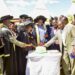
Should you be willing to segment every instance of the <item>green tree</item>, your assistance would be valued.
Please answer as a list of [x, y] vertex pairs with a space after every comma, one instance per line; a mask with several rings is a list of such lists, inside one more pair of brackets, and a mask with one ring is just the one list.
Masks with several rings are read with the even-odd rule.
[[72, 3], [75, 3], [75, 0], [72, 0]]

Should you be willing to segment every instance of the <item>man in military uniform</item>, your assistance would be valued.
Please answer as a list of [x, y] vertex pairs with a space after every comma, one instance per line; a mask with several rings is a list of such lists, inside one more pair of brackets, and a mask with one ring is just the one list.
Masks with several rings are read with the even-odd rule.
[[[16, 47], [17, 60], [18, 62], [17, 61], [18, 67], [18, 69], [19, 75], [25, 75], [26, 70], [26, 66], [27, 62], [26, 55], [27, 55], [29, 51], [33, 49], [32, 47], [23, 48], [19, 47]], [[18, 35], [17, 40], [18, 40], [22, 42], [30, 44], [29, 43], [35, 44], [36, 42], [34, 36], [30, 33], [32, 33], [33, 28], [32, 25], [34, 24], [29, 21], [28, 21], [24, 22], [24, 23], [23, 27], [24, 31], [20, 31], [20, 33]]]
[[4, 73], [6, 73], [6, 75], [19, 75], [17, 72], [17, 66], [16, 55], [14, 45], [18, 45], [17, 46], [25, 48], [27, 46], [32, 46], [32, 44], [28, 44], [21, 42], [17, 40], [16, 39], [16, 35], [15, 37], [10, 29], [9, 31], [10, 20], [14, 18], [13, 17], [9, 15], [8, 15], [1, 17], [1, 18], [0, 22], [3, 23], [3, 28], [1, 28], [1, 32], [3, 37], [3, 41], [5, 45], [4, 46], [4, 55], [5, 53], [4, 58]]
[[3, 60], [1, 54], [0, 57], [0, 75], [3, 75]]
[[4, 46], [3, 41], [1, 37], [2, 37], [0, 33], [0, 75], [3, 75], [3, 61], [2, 57], [4, 56], [3, 51]]

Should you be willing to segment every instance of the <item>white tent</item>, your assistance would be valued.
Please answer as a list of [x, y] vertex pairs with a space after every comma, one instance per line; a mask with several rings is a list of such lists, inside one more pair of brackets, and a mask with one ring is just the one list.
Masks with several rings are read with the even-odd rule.
[[38, 0], [35, 7], [34, 6], [34, 10], [32, 11], [30, 15], [34, 17], [34, 18], [39, 15], [42, 15], [48, 18], [50, 17], [50, 14], [47, 8], [46, 7], [45, 2], [44, 4], [43, 0]]
[[11, 14], [10, 11], [6, 5], [5, 6], [4, 0], [0, 0], [0, 18], [2, 16]]
[[68, 14], [75, 14], [75, 0], [72, 0], [72, 4], [68, 11]]

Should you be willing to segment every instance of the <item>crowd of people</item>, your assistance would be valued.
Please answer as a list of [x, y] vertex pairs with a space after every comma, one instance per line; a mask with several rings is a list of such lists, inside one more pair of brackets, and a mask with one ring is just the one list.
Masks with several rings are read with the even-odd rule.
[[44, 16], [40, 15], [38, 16], [34, 19], [31, 17], [27, 15], [23, 14], [22, 16], [21, 14], [17, 20], [19, 21], [11, 21], [14, 20], [14, 17], [10, 15], [6, 15], [1, 17], [0, 20], [0, 25], [1, 23], [0, 30], [0, 75], [26, 75], [26, 69], [27, 61], [26, 57], [30, 51], [36, 50], [34, 49], [38, 46], [42, 46], [46, 47], [47, 50], [57, 50], [62, 53], [61, 61], [61, 65], [60, 65], [63, 72], [63, 74], [62, 73], [61, 71], [61, 75], [71, 75], [75, 75], [75, 58], [74, 60], [75, 52], [75, 15], [73, 15], [69, 17], [63, 16], [65, 15], [61, 15], [58, 17], [50, 17], [49, 22], [50, 23], [46, 24], [47, 18]]

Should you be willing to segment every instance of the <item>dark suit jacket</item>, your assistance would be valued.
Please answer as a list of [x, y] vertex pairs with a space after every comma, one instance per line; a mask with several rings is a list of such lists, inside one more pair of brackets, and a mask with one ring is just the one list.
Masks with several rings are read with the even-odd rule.
[[[16, 52], [17, 58], [18, 64], [17, 62], [18, 66], [18, 71], [19, 75], [25, 75], [26, 66], [27, 62], [26, 55], [27, 57], [28, 51], [29, 51], [33, 49], [32, 47], [21, 48], [21, 47], [16, 46]], [[18, 34], [17, 40], [21, 41], [22, 42], [29, 44], [30, 43], [35, 43], [35, 39], [32, 34], [29, 34], [23, 31], [19, 31], [21, 32]]]
[[[46, 32], [48, 35], [47, 39], [46, 37], [47, 43], [52, 37], [53, 39], [54, 33], [54, 28], [52, 26], [48, 25], [46, 27], [47, 31]], [[53, 50], [51, 49], [55, 50], [53, 49], [57, 50], [56, 49], [59, 50], [60, 50], [59, 45], [54, 43], [52, 45], [47, 48], [47, 50]]]

